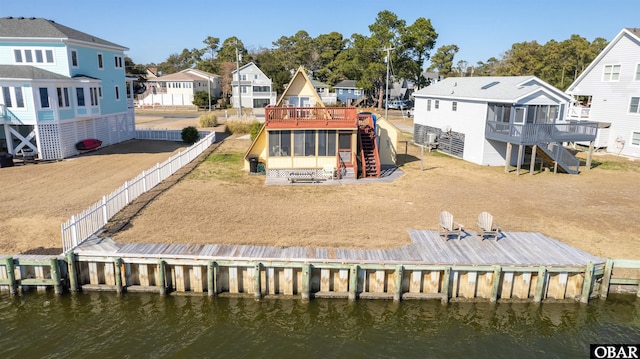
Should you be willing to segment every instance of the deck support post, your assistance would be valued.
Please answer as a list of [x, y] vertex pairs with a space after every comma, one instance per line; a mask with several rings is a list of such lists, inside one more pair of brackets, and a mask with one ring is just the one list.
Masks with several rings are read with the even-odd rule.
[[208, 266], [207, 275], [207, 281], [208, 297], [212, 297], [216, 295], [215, 280], [217, 270], [217, 266], [216, 262], [212, 261], [213, 262], [209, 262]]
[[75, 255], [73, 251], [69, 251], [66, 256], [68, 269], [69, 282], [71, 292], [78, 292], [79, 288], [78, 284], [78, 280], [76, 268]]
[[451, 271], [451, 267], [447, 267], [444, 269], [443, 278], [442, 296], [441, 300], [442, 304], [447, 304], [449, 300], [450, 295], [451, 295], [450, 291]]
[[580, 298], [581, 303], [588, 303], [591, 292], [593, 276], [594, 268], [594, 264], [591, 262], [589, 262], [586, 267], [584, 277], [582, 291], [581, 300]]
[[51, 279], [53, 280], [54, 284], [54, 293], [60, 296], [63, 292], [63, 287], [61, 281], [61, 274], [58, 259], [53, 257], [50, 261], [51, 273]]
[[301, 298], [303, 302], [306, 302], [310, 300], [311, 275], [311, 265], [309, 264], [304, 264], [302, 267], [302, 281], [301, 286], [302, 284], [301, 293]]
[[544, 295], [543, 290], [544, 292], [546, 278], [547, 270], [545, 266], [541, 266], [538, 271], [538, 275], [537, 280], [534, 296], [534, 303], [539, 303], [541, 302]]
[[359, 267], [358, 265], [354, 265], [350, 267], [349, 288], [349, 293], [348, 297], [349, 301], [355, 301], [357, 298], [357, 291], [358, 277]]
[[120, 258], [116, 258], [113, 263], [114, 267], [115, 279], [116, 290], [118, 295], [121, 295], [123, 292], [122, 271], [122, 259]]
[[535, 170], [535, 165], [537, 149], [537, 145], [533, 145], [532, 147], [532, 151], [530, 163], [530, 175], [533, 175]]
[[15, 270], [13, 257], [10, 257], [10, 256], [5, 258], [5, 266], [7, 274], [7, 277], [9, 281], [9, 287], [10, 295], [14, 296], [17, 295], [17, 288], [15, 274]]
[[507, 173], [509, 172], [511, 157], [512, 148], [512, 144], [508, 142], [507, 145], [505, 163], [505, 173]]
[[395, 270], [394, 293], [393, 298], [394, 302], [398, 302], [401, 300], [402, 296], [402, 287], [403, 271], [403, 267], [402, 265], [398, 265]]
[[261, 263], [256, 263], [254, 266], [254, 284], [253, 288], [254, 294], [254, 299], [256, 300], [260, 300], [261, 298]]
[[501, 279], [501, 275], [502, 269], [500, 265], [496, 265], [494, 266], [493, 275], [493, 280], [491, 292], [490, 301], [492, 303], [496, 303], [497, 301], [499, 288], [500, 288]]
[[521, 143], [518, 148], [518, 153], [517, 164], [516, 175], [519, 176], [522, 163], [523, 150], [523, 146]]
[[600, 288], [600, 298], [602, 299], [606, 299], [608, 295], [608, 294], [613, 267], [613, 261], [611, 258], [607, 258], [605, 264], [602, 281]]
[[586, 165], [585, 163], [586, 170], [590, 170], [591, 169], [593, 150], [594, 152], [594, 141], [590, 141], [589, 144], [589, 151], [587, 156]]
[[165, 267], [166, 263], [164, 260], [160, 260], [157, 265], [158, 269], [157, 275], [157, 279], [159, 290], [159, 294], [163, 296], [167, 294], [165, 278]]

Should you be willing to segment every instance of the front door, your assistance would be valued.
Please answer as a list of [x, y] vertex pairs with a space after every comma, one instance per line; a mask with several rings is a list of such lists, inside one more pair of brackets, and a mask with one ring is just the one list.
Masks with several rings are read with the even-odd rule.
[[343, 163], [345, 167], [353, 167], [352, 158], [352, 133], [338, 133], [338, 147], [341, 165], [342, 168]]

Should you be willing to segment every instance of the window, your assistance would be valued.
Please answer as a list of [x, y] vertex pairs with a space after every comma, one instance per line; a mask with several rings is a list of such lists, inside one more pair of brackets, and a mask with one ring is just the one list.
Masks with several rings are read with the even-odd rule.
[[338, 89], [338, 94], [343, 94], [343, 89]]
[[58, 102], [58, 106], [62, 108], [69, 107], [70, 107], [69, 96], [68, 88], [57, 88]]
[[315, 156], [315, 131], [311, 130], [295, 130], [294, 133], [294, 156]]
[[97, 54], [98, 63], [98, 67], [99, 69], [103, 69], [103, 55], [100, 53]]
[[76, 92], [77, 102], [78, 107], [84, 107], [85, 105], [84, 88], [76, 88]]
[[291, 140], [291, 130], [286, 130], [284, 131], [270, 131], [268, 136], [269, 146], [269, 156], [290, 156]]
[[17, 49], [15, 51], [14, 49], [14, 54], [15, 62], [18, 63], [22, 63], [23, 61], [22, 55], [22, 51]]
[[247, 79], [247, 75], [245, 74], [241, 74], [241, 81], [246, 81]]
[[90, 90], [90, 100], [91, 106], [98, 106], [98, 99], [97, 88], [93, 87], [91, 87]]
[[4, 100], [4, 103], [6, 107], [12, 107], [12, 101], [9, 87], [2, 87], [3, 96]]
[[98, 88], [98, 94], [99, 98], [102, 98], [103, 97], [102, 92], [102, 88], [100, 85]]
[[53, 55], [53, 50], [45, 50], [45, 54], [46, 62], [48, 63], [52, 63], [54, 62]]
[[39, 88], [40, 102], [41, 108], [50, 108], [48, 92], [48, 89], [46, 88]]
[[35, 50], [35, 55], [37, 64], [38, 63], [42, 63], [44, 62], [42, 50]]
[[33, 58], [32, 51], [30, 50], [24, 50], [25, 60], [25, 62], [29, 63], [33, 63]]
[[637, 64], [635, 76], [635, 80], [638, 81], [640, 81], [640, 64]]
[[355, 89], [354, 91], [354, 95], [359, 95], [357, 96], [361, 95], [361, 90], [359, 89]]
[[640, 146], [640, 132], [632, 132], [632, 137], [631, 144], [634, 146]]
[[435, 100], [434, 103], [434, 107], [435, 109], [439, 109], [439, 100]]
[[246, 94], [249, 92], [249, 90], [248, 92], [249, 86], [241, 86], [241, 93]]
[[71, 53], [72, 67], [78, 67], [78, 54], [76, 50], [71, 50]]
[[336, 156], [336, 130], [318, 130], [318, 156]]
[[427, 102], [427, 111], [431, 111], [431, 99], [428, 99]]
[[258, 80], [258, 74], [254, 74], [254, 80]]
[[640, 113], [640, 105], [639, 107], [640, 101], [640, 97], [632, 97], [631, 100], [629, 110], [630, 113]]
[[22, 92], [22, 88], [20, 87], [14, 87], [14, 92], [16, 100], [16, 107], [21, 108], [25, 107], [24, 102], [23, 94]]
[[114, 59], [114, 64], [115, 68], [121, 68], [123, 67], [122, 62], [122, 57], [120, 56], [115, 56]]
[[515, 114], [514, 123], [518, 124], [522, 124], [524, 123], [525, 109], [524, 107], [516, 107], [515, 110]]
[[120, 100], [120, 93], [119, 86], [115, 86], [115, 98], [116, 100]]
[[457, 102], [455, 101], [453, 102], [452, 103], [452, 111], [457, 111]]
[[620, 72], [621, 65], [605, 65], [604, 70], [604, 76], [603, 81], [617, 81], [619, 80]]

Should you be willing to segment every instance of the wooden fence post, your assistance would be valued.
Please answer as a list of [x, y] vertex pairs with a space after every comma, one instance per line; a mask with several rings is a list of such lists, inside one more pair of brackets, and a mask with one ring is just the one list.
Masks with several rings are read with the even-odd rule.
[[611, 258], [607, 258], [606, 261], [603, 274], [602, 282], [600, 288], [600, 298], [602, 299], [607, 299], [610, 283], [611, 277], [613, 269], [613, 261]]
[[5, 258], [5, 263], [7, 275], [7, 277], [9, 281], [9, 290], [11, 295], [13, 296], [17, 295], [17, 288], [15, 274], [14, 262], [13, 257], [10, 257], [10, 256]]
[[166, 292], [165, 273], [165, 261], [161, 259], [158, 263], [158, 270], [157, 277], [159, 289], [159, 293], [163, 296], [167, 294]]
[[[261, 298], [261, 281], [260, 283], [261, 278], [260, 274], [261, 268], [261, 263], [256, 263], [254, 266], [254, 299], [256, 300], [260, 300]], [[303, 289], [304, 287], [304, 277], [303, 279]]]
[[357, 298], [357, 292], [358, 276], [359, 266], [357, 265], [353, 265], [350, 269], [349, 288], [349, 292], [348, 297], [349, 301], [355, 301]]
[[120, 295], [123, 293], [123, 289], [122, 276], [121, 269], [122, 259], [117, 257], [114, 261], [115, 277], [116, 290], [118, 295]]
[[60, 270], [59, 263], [57, 258], [50, 259], [51, 274], [51, 278], [54, 283], [54, 290], [55, 294], [60, 295], [62, 294], [63, 290], [61, 282], [61, 275]]
[[592, 282], [594, 269], [594, 264], [591, 262], [589, 262], [586, 267], [583, 282], [582, 292], [581, 299], [581, 303], [588, 303], [592, 286]]
[[301, 297], [302, 301], [309, 301], [310, 299], [311, 274], [311, 265], [309, 264], [304, 264], [302, 267], [302, 284]]
[[73, 251], [69, 251], [66, 256], [67, 260], [68, 269], [68, 273], [70, 284], [69, 283], [71, 292], [76, 292], [79, 290], [75, 259], [75, 255]]
[[398, 265], [395, 270], [394, 291], [393, 299], [395, 302], [399, 302], [401, 300], [402, 296], [402, 287], [403, 271], [403, 267], [402, 265]]
[[215, 296], [216, 292], [217, 292], [215, 287], [216, 269], [217, 265], [216, 262], [211, 261], [213, 262], [209, 262], [208, 267], [207, 276], [207, 280], [208, 296], [211, 297]]

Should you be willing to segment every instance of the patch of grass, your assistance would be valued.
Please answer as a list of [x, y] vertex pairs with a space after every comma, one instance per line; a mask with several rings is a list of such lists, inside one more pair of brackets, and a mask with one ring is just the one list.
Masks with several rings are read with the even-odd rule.
[[226, 182], [235, 182], [240, 183], [245, 181], [247, 175], [243, 170], [244, 163], [243, 158], [243, 153], [234, 152], [215, 153], [210, 154], [203, 163], [191, 172], [188, 178], [200, 180], [220, 180]]
[[627, 171], [631, 168], [630, 167], [627, 163], [623, 162], [611, 161], [603, 161], [603, 162], [598, 163], [597, 168], [605, 170], [616, 171]]
[[236, 135], [237, 134], [250, 134], [252, 127], [259, 125], [259, 123], [257, 120], [249, 121], [230, 120], [225, 123], [226, 127], [226, 132]]

